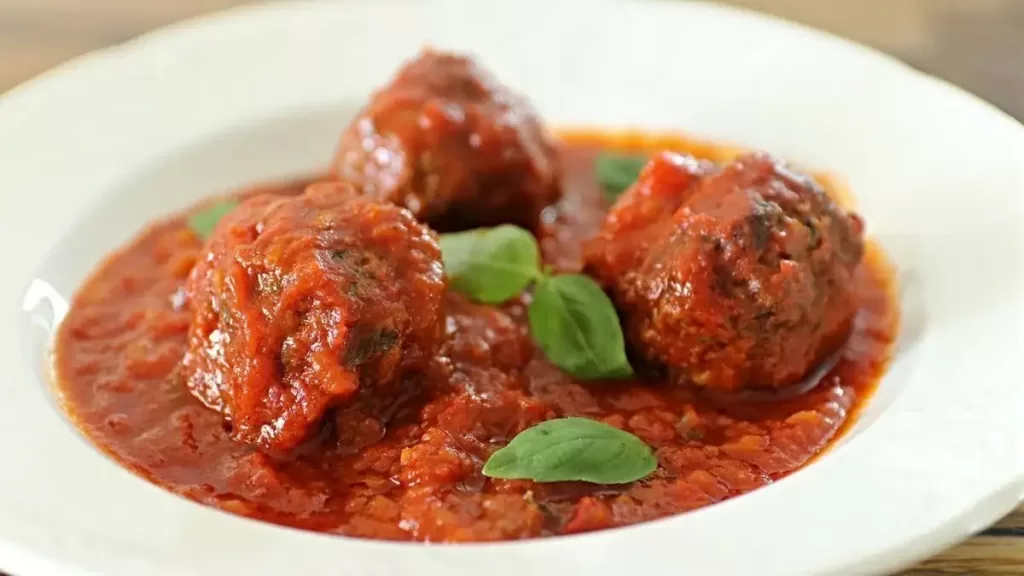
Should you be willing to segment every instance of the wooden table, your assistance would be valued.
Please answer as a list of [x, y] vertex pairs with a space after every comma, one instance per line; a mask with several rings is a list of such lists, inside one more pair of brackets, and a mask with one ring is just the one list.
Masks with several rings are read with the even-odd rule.
[[[1024, 0], [731, 0], [727, 3], [749, 7], [799, 21], [878, 47], [923, 70], [963, 86], [1024, 121]], [[0, 0], [0, 92], [66, 59], [92, 49], [121, 42], [144, 31], [192, 15], [246, 3], [246, 0]], [[908, 575], [1001, 575], [1024, 574], [1024, 506], [993, 527], [950, 550], [904, 573]]]

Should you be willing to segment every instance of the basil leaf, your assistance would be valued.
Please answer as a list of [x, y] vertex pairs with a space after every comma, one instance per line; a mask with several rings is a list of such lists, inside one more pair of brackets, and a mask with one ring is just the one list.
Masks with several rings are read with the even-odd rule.
[[453, 288], [480, 302], [491, 304], [501, 303], [519, 294], [532, 281], [540, 277], [539, 250], [533, 235], [523, 229], [509, 224], [496, 227], [472, 230], [465, 232], [441, 235], [440, 242], [444, 264], [450, 284]]
[[650, 447], [637, 437], [607, 424], [584, 418], [571, 417], [546, 421], [520, 433], [505, 447], [492, 454], [483, 468], [483, 474], [492, 478], [529, 479], [539, 482], [580, 481], [602, 484], [621, 484], [641, 479], [651, 474], [657, 468], [657, 461]]
[[192, 229], [200, 238], [205, 239], [211, 234], [219, 221], [232, 210], [238, 204], [237, 200], [223, 200], [210, 205], [195, 213], [189, 216], [188, 220], [188, 224]]
[[600, 153], [595, 161], [597, 180], [605, 191], [608, 198], [613, 201], [620, 195], [635, 181], [649, 159], [643, 155], [634, 155], [607, 153]]
[[553, 364], [581, 379], [611, 379], [628, 377], [633, 373], [626, 356], [623, 335], [615, 309], [609, 298], [591, 278], [581, 275], [560, 275], [541, 279], [536, 288], [533, 300], [528, 309], [529, 324], [533, 337]]

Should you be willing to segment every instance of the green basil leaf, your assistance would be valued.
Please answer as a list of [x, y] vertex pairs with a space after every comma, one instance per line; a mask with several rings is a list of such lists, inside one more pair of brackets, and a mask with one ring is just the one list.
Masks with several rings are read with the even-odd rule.
[[440, 242], [444, 264], [450, 284], [453, 288], [480, 302], [491, 304], [497, 304], [508, 300], [523, 291], [529, 283], [540, 277], [539, 250], [536, 241], [528, 231], [512, 225], [503, 225], [493, 228], [485, 228], [456, 233], [441, 235]]
[[561, 275], [544, 278], [538, 283], [528, 310], [529, 324], [533, 337], [553, 364], [581, 379], [611, 379], [628, 377], [633, 373], [625, 353], [624, 338], [614, 306], [606, 294], [591, 278], [581, 275]]
[[637, 178], [647, 162], [648, 156], [607, 153], [603, 153], [597, 156], [595, 167], [598, 181], [604, 190], [609, 199], [613, 200], [623, 193]]
[[492, 478], [529, 479], [539, 482], [580, 481], [602, 484], [621, 484], [641, 479], [651, 474], [657, 468], [657, 461], [650, 447], [638, 437], [609, 425], [589, 419], [572, 417], [546, 421], [520, 433], [505, 447], [492, 454], [483, 468], [483, 474]]
[[188, 220], [188, 224], [192, 229], [200, 238], [205, 239], [210, 235], [220, 220], [238, 205], [238, 201], [233, 199], [216, 202], [189, 216]]

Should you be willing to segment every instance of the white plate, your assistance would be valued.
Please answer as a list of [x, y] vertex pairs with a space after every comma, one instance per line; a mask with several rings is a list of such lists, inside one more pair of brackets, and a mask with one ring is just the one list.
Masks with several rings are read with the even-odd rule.
[[[272, 4], [200, 19], [76, 60], [0, 99], [0, 190], [2, 194], [0, 318], [0, 566], [20, 576], [51, 574], [168, 575], [283, 574], [564, 576], [570, 574], [862, 574], [891, 570], [936, 552], [1009, 511], [1024, 494], [1024, 128], [991, 106], [866, 49], [789, 24], [742, 12], [692, 2], [506, 2], [502, 1], [378, 2]], [[353, 540], [302, 532], [235, 517], [173, 496], [135, 477], [89, 447], [56, 410], [44, 377], [52, 322], [62, 314], [65, 300], [99, 259], [153, 218], [230, 186], [322, 168], [345, 120], [368, 93], [425, 42], [474, 52], [505, 81], [528, 94], [551, 124], [630, 126], [686, 131], [762, 148], [846, 176], [874, 235], [884, 243], [905, 281], [905, 319], [898, 355], [860, 422], [837, 450], [792, 477], [756, 492], [692, 513], [624, 529], [520, 543], [432, 546]]]

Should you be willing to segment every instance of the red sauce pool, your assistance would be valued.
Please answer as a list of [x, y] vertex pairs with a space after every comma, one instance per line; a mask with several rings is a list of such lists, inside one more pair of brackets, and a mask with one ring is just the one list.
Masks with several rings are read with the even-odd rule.
[[[482, 541], [558, 535], [631, 524], [699, 508], [775, 482], [810, 462], [844, 431], [873, 390], [885, 368], [899, 324], [893, 272], [880, 248], [870, 242], [855, 282], [860, 304], [855, 330], [835, 366], [815, 389], [796, 397], [774, 402], [721, 402], [661, 386], [659, 382], [578, 383], [549, 364], [530, 340], [521, 303], [498, 308], [474, 304], [453, 293], [448, 298], [448, 344], [432, 369], [408, 385], [409, 394], [386, 401], [366, 399], [342, 409], [325, 424], [319, 436], [288, 457], [272, 457], [230, 440], [221, 417], [191, 396], [174, 371], [184, 352], [189, 316], [181, 289], [202, 245], [180, 215], [150, 225], [129, 244], [106, 259], [78, 291], [56, 337], [55, 369], [66, 412], [93, 442], [127, 468], [174, 493], [231, 512], [289, 526], [358, 537], [428, 541]], [[637, 483], [615, 486], [486, 479], [480, 472], [486, 458], [523, 429], [547, 419], [573, 415], [596, 418], [636, 434], [654, 447], [660, 464], [655, 474]], [[738, 150], [673, 138], [575, 133], [563, 135], [566, 195], [561, 205], [548, 211], [541, 244], [546, 262], [564, 270], [578, 267], [580, 242], [596, 230], [607, 205], [595, 179], [593, 161], [598, 151], [676, 149], [721, 162]], [[268, 188], [299, 193], [304, 181]], [[843, 202], [843, 192], [825, 177], [821, 182]]]

